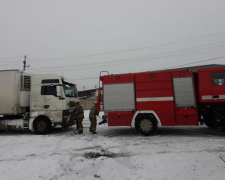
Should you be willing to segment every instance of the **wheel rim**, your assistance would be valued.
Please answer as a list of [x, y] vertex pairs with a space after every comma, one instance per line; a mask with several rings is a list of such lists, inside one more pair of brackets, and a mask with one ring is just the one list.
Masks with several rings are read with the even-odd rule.
[[47, 123], [43, 121], [40, 121], [37, 125], [37, 127], [38, 131], [42, 132], [46, 130], [47, 128]]
[[147, 132], [151, 131], [152, 127], [153, 127], [152, 122], [148, 119], [143, 119], [140, 123], [140, 129], [145, 132]]

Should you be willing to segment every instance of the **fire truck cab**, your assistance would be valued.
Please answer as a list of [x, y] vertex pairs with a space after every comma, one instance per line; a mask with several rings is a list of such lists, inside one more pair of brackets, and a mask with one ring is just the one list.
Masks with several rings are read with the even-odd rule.
[[109, 126], [130, 126], [135, 128], [140, 135], [151, 135], [155, 133], [158, 126], [178, 126], [191, 125], [196, 126], [203, 123], [212, 128], [225, 126], [225, 67], [216, 67], [214, 68], [201, 68], [194, 71], [191, 71], [187, 69], [181, 69], [160, 71], [122, 74], [117, 74], [100, 76], [100, 84], [98, 102], [99, 109], [104, 111], [103, 122], [107, 121]]

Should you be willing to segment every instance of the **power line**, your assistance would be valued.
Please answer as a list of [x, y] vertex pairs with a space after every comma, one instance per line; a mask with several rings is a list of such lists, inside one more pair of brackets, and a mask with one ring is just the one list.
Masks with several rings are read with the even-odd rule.
[[[38, 64], [35, 65], [38, 66], [42, 69], [45, 67], [40, 66], [39, 62]], [[31, 58], [27, 56], [28, 59], [31, 60], [33, 60]], [[31, 67], [34, 69], [38, 71], [37, 68]]]
[[3, 66], [7, 66], [18, 65], [18, 63], [17, 61], [15, 65], [15, 62], [9, 62], [7, 63], [1, 64], [1, 69]]
[[[224, 34], [225, 34], [225, 32], [219, 32], [221, 33], [210, 34], [198, 37], [186, 39], [184, 40], [176, 41], [168, 43], [161, 44], [157, 45], [150, 46], [138, 48], [129, 49], [117, 51], [114, 51], [102, 53], [98, 53], [85, 55], [75, 56], [67, 57], [53, 58], [37, 59], [33, 59], [32, 61], [50, 60], [65, 59], [77, 58], [81, 57], [85, 57], [101, 55], [116, 53], [131, 51], [134, 51], [144, 49], [157, 47], [162, 46], [173, 44], [180, 43], [182, 42], [194, 40], [203, 38], [213, 36]], [[25, 56], [15, 56], [13, 57], [0, 57], [0, 59], [11, 59], [16, 58], [23, 57]], [[15, 62], [13, 61], [6, 61], [9, 62]]]
[[[202, 47], [206, 46], [223, 42], [225, 42], [225, 40], [223, 40], [223, 41], [211, 43], [199, 46], [196, 46], [188, 48], [178, 50], [174, 51], [164, 52], [165, 53], [154, 54], [149, 56], [145, 56], [133, 58], [122, 59], [118, 60], [114, 60], [105, 62], [106, 61], [93, 63], [83, 64], [79, 64], [75, 65], [76, 67], [72, 69], [77, 69], [79, 67], [85, 66], [89, 66], [101, 64], [108, 64], [113, 62], [130, 61], [138, 62], [139, 61], [145, 61], [147, 60], [142, 60], [134, 61], [134, 60], [142, 58], [149, 58], [153, 56], [159, 56], [164, 54], [168, 54], [175, 53], [177, 54], [168, 55], [168, 56], [157, 57], [149, 59], [150, 60], [162, 58], [176, 56], [176, 55], [185, 54], [192, 52], [194, 52], [207, 49], [223, 46], [225, 45], [225, 44], [222, 44], [205, 48], [196, 49], [191, 51], [188, 51], [186, 50], [193, 49], [198, 47]], [[62, 66], [59, 66], [55, 67], [51, 67], [51, 69], [56, 68], [63, 68]], [[123, 63], [118, 63], [121, 64], [126, 64], [131, 62], [125, 62]], [[47, 67], [45, 68], [41, 68], [44, 69], [50, 69]], [[72, 70], [71, 68], [69, 69], [65, 69], [68, 70]], [[180, 52], [181, 51], [181, 53], [177, 53], [175, 52]], [[85, 67], [88, 68], [93, 68], [91, 67]], [[187, 51], [188, 52], [182, 52], [183, 51]], [[95, 67], [99, 67], [97, 66], [92, 66]], [[64, 66], [64, 67], [68, 67], [68, 66]], [[71, 65], [69, 66], [70, 67], [71, 67]], [[80, 67], [79, 69], [81, 69]]]
[[218, 59], [225, 58], [225, 56], [220, 56], [222, 57], [218, 57], [205, 60], [197, 61], [190, 63], [180, 65], [169, 67], [168, 67], [165, 69], [158, 69], [160, 70], [164, 70], [172, 68], [177, 68], [177, 67], [190, 65], [203, 62], [206, 62]]
[[[209, 59], [199, 61], [195, 61], [195, 62], [183, 64], [175, 66], [168, 67], [163, 69], [161, 69], [151, 70], [154, 71], [167, 70], [171, 68], [173, 68], [185, 66], [198, 63], [211, 61], [214, 60], [224, 58], [225, 56], [220, 56], [222, 57], [217, 57]], [[96, 79], [100, 77], [90, 77], [88, 78], [74, 79], [71, 80], [81, 80], [92, 79]]]
[[[114, 51], [102, 53], [91, 54], [78, 56], [64, 57], [58, 58], [54, 58], [38, 59], [32, 59], [32, 61], [36, 61], [49, 60], [68, 59], [70, 59], [82, 57], [87, 57], [101, 55], [117, 53], [124, 52], [132, 51], [136, 51], [138, 50], [151, 48], [163, 46], [173, 44], [180, 43], [182, 42], [194, 40], [203, 38], [213, 36], [224, 34], [225, 34], [225, 32], [221, 32], [219, 33], [211, 34], [198, 37], [188, 39], [177, 41], [172, 42], [168, 43], [161, 44], [157, 45], [150, 46], [138, 48], [128, 49], [126, 50]], [[1, 59], [11, 59], [16, 58], [23, 57], [25, 56], [16, 56], [12, 57], [4, 57], [0, 58]], [[16, 62], [19, 60], [14, 60], [8, 61], [8, 60], [4, 62]], [[5, 61], [0, 61], [3, 62]]]
[[[185, 54], [192, 52], [194, 51], [189, 51], [184, 53], [179, 53], [171, 55], [164, 56], [158, 57], [154, 57], [149, 59], [149, 57], [150, 56], [146, 56], [135, 58], [120, 60], [121, 61], [127, 60], [131, 61], [132, 60], [132, 63], [137, 62], [146, 61], [151, 61], [161, 59], [175, 56]], [[118, 63], [106, 65], [100, 65], [89, 67], [84, 67], [82, 68], [78, 67], [80, 68], [75, 67], [75, 68], [64, 69], [64, 71], [66, 70], [68, 71], [78, 69], [83, 69], [92, 68], [101, 67], [110, 66], [114, 66], [118, 65], [131, 63], [131, 62], [120, 62], [122, 63]], [[48, 70], [48, 72], [51, 71], [60, 71], [58, 70]], [[145, 59], [140, 59], [140, 58], [144, 58]], [[191, 55], [193, 54], [189, 54], [187, 55]], [[196, 51], [198, 50], [193, 50]], [[41, 71], [44, 72], [46, 71]], [[147, 57], [148, 59], [146, 59]]]
[[68, 59], [78, 58], [85, 57], [95, 56], [102, 55], [117, 53], [123, 52], [134, 51], [145, 49], [157, 47], [169, 45], [183, 42], [199, 39], [212, 36], [218, 35], [225, 34], [225, 32], [221, 32], [219, 33], [211, 34], [198, 37], [188, 39], [177, 41], [172, 42], [168, 43], [161, 44], [157, 45], [150, 46], [138, 48], [129, 49], [117, 51], [113, 51], [109, 52], [101, 53], [90, 54], [77, 56], [66, 57], [54, 58], [36, 59], [32, 60], [34, 61], [51, 60]]
[[1, 59], [11, 59], [21, 57], [25, 57], [23, 56], [17, 56], [13, 57], [4, 57], [0, 58]]

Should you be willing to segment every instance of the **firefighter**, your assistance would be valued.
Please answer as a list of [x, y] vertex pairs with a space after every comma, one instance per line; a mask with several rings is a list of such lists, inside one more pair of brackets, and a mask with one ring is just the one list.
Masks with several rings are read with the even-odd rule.
[[93, 106], [90, 111], [89, 115], [89, 119], [91, 123], [90, 128], [90, 132], [93, 132], [91, 133], [96, 134], [96, 127], [97, 121], [96, 117], [97, 115], [98, 117], [99, 113], [97, 109], [97, 101], [95, 101]]
[[82, 122], [84, 118], [84, 114], [83, 109], [79, 102], [77, 101], [75, 101], [75, 108], [74, 115], [77, 119], [77, 125], [78, 133], [81, 134], [83, 133], [83, 127]]

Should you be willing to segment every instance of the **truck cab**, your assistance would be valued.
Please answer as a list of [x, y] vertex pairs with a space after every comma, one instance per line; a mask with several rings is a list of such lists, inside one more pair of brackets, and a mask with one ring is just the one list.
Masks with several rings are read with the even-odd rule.
[[55, 74], [36, 74], [26, 73], [19, 70], [2, 70], [0, 73], [0, 84], [3, 84], [0, 88], [0, 101], [3, 103], [0, 107], [0, 130], [15, 129], [23, 130], [27, 129], [33, 132], [40, 134], [45, 134], [51, 131], [52, 127], [60, 127], [64, 128], [70, 126], [75, 122], [72, 119], [72, 114], [75, 108], [74, 101], [78, 101], [78, 95], [76, 87], [70, 80], [62, 76]]
[[219, 67], [215, 68], [209, 68], [201, 69], [197, 70], [198, 78], [198, 98], [199, 110], [203, 116], [203, 120], [206, 125], [212, 128], [215, 128], [219, 126], [225, 126], [225, 68], [223, 67]]
[[30, 118], [29, 129], [36, 132], [41, 133], [46, 132], [50, 130], [52, 126], [61, 125], [63, 128], [72, 125], [71, 117], [75, 107], [74, 101], [78, 99], [78, 95], [76, 85], [71, 83], [68, 79], [58, 75], [51, 75], [33, 75], [31, 79], [30, 103]]

